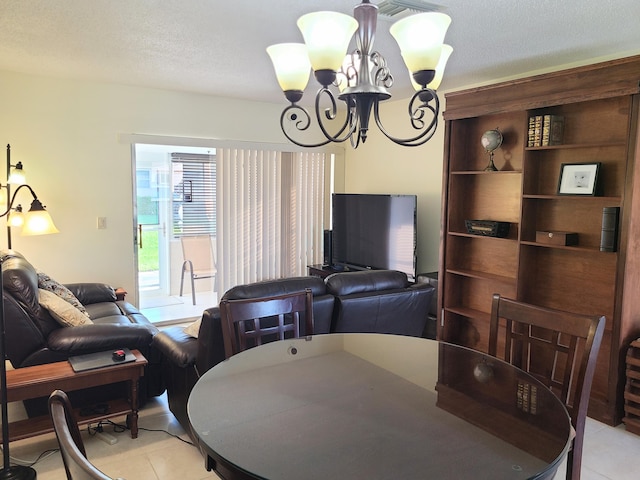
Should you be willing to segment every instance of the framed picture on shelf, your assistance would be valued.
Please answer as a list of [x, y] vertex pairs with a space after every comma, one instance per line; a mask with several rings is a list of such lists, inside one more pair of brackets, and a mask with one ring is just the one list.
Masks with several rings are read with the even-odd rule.
[[596, 196], [598, 175], [602, 163], [598, 162], [597, 163], [561, 164], [557, 193], [560, 195], [579, 195]]

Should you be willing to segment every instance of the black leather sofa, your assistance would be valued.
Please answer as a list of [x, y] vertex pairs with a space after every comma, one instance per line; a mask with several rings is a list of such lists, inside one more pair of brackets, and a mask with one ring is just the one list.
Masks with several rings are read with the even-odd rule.
[[[371, 271], [336, 273], [324, 279], [310, 276], [273, 280], [233, 287], [224, 294], [222, 298], [231, 299], [259, 298], [309, 289], [313, 292], [314, 334], [324, 334], [338, 332], [368, 332], [420, 336], [426, 336], [428, 311], [435, 288], [427, 283], [410, 284], [405, 274], [397, 271], [377, 270]], [[182, 326], [174, 326], [163, 330], [154, 337], [152, 345], [163, 353], [163, 365], [170, 409], [186, 430], [190, 431], [186, 407], [189, 394], [199, 376], [225, 359], [219, 307], [207, 308], [203, 313], [197, 338], [190, 336]]]
[[[68, 327], [61, 326], [39, 302], [38, 281], [37, 272], [24, 256], [12, 250], [0, 251], [2, 271], [7, 357], [15, 369], [66, 360], [71, 356], [123, 348], [138, 349], [149, 361], [139, 387], [141, 406], [148, 397], [161, 395], [165, 390], [164, 381], [161, 370], [161, 353], [151, 345], [153, 337], [159, 331], [134, 306], [123, 300], [118, 300], [113, 287], [99, 283], [78, 283], [65, 285], [76, 297], [86, 309], [90, 316], [93, 324]], [[125, 385], [115, 384], [110, 386], [70, 393], [74, 405], [97, 403], [111, 397], [121, 396], [121, 390]], [[46, 414], [46, 400], [24, 401], [28, 416]]]

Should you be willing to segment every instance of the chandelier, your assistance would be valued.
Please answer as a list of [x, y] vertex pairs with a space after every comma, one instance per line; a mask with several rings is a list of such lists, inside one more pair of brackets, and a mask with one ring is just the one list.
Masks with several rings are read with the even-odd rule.
[[[440, 105], [435, 91], [441, 82], [443, 71], [453, 48], [442, 43], [451, 20], [447, 14], [432, 12], [415, 14], [395, 22], [389, 29], [398, 44], [415, 92], [409, 101], [408, 111], [410, 124], [415, 131], [409, 138], [396, 138], [385, 129], [380, 119], [379, 103], [392, 97], [388, 90], [393, 84], [393, 77], [383, 56], [373, 49], [377, 25], [378, 7], [365, 0], [354, 8], [354, 16], [325, 11], [310, 13], [299, 18], [297, 24], [302, 33], [305, 43], [281, 43], [266, 48], [274, 66], [278, 82], [290, 104], [283, 111], [280, 118], [281, 129], [289, 141], [301, 147], [318, 147], [333, 142], [343, 142], [349, 139], [353, 148], [366, 141], [371, 114], [380, 130], [388, 139], [402, 146], [419, 146], [427, 142], [434, 134], [437, 128]], [[325, 138], [318, 143], [304, 143], [293, 138], [287, 130], [286, 124], [293, 124], [297, 133], [306, 131], [313, 123], [308, 110], [298, 104], [308, 83], [310, 68], [321, 86], [315, 97], [315, 122]], [[338, 118], [338, 100], [343, 101], [346, 112], [344, 122]], [[349, 43], [356, 32], [356, 50], [347, 56]], [[337, 95], [329, 87], [338, 88]]]

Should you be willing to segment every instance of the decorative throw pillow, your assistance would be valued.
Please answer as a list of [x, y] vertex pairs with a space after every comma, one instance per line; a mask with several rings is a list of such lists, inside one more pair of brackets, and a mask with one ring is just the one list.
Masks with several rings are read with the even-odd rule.
[[56, 319], [61, 325], [70, 327], [94, 323], [89, 318], [78, 309], [51, 291], [42, 289], [38, 289], [39, 297], [39, 304], [43, 307], [48, 310], [52, 317]]
[[194, 322], [188, 326], [184, 328], [184, 332], [188, 335], [195, 338], [198, 338], [199, 328], [200, 330], [201, 319], [199, 319]]
[[90, 316], [86, 309], [70, 290], [66, 287], [53, 279], [45, 273], [37, 269], [36, 269], [38, 280], [38, 288], [50, 291], [69, 303], [89, 318]]

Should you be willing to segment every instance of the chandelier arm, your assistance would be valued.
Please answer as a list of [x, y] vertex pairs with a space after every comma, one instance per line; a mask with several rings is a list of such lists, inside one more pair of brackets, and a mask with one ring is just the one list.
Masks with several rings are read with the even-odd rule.
[[387, 89], [393, 87], [394, 79], [388, 66], [386, 60], [378, 51], [374, 51], [370, 56], [370, 60], [376, 68], [374, 75], [374, 81], [375, 85], [382, 86]]
[[296, 104], [291, 104], [284, 109], [280, 118], [280, 123], [281, 129], [286, 138], [294, 144], [301, 147], [310, 148], [314, 148], [324, 146], [331, 142], [329, 139], [320, 143], [312, 144], [305, 144], [298, 141], [291, 137], [287, 132], [285, 128], [285, 118], [295, 121], [297, 118], [297, 112], [303, 114], [303, 120], [298, 120], [295, 124], [297, 131], [303, 131], [307, 130], [310, 124], [310, 120], [311, 118], [306, 109]]
[[[324, 110], [325, 116], [329, 121], [335, 120], [337, 116], [337, 106], [334, 94], [326, 87], [323, 87], [317, 92], [315, 102], [315, 112], [318, 125], [325, 137], [331, 142], [340, 143], [351, 137], [357, 126], [357, 121], [353, 122], [354, 116], [350, 107], [348, 107], [346, 116], [344, 123], [334, 136], [329, 133], [323, 120], [321, 114], [320, 100], [324, 94], [331, 100], [331, 109], [328, 108]], [[340, 137], [347, 128], [350, 127], [344, 137]], [[349, 99], [346, 102], [348, 106]]]
[[[380, 130], [388, 139], [397, 144], [403, 146], [418, 146], [422, 145], [432, 138], [437, 129], [439, 109], [440, 102], [436, 92], [428, 88], [424, 88], [414, 94], [409, 103], [408, 111], [411, 121], [412, 127], [422, 132], [414, 137], [403, 139], [395, 137], [388, 132], [384, 127], [380, 118], [379, 111], [379, 105], [377, 102], [374, 107], [374, 117], [377, 125]], [[432, 120], [427, 126], [423, 120], [425, 110], [429, 110], [432, 114]], [[425, 94], [432, 95], [427, 101], [423, 101], [420, 97], [425, 98]], [[416, 108], [413, 106], [418, 99], [422, 103]], [[436, 105], [429, 105], [432, 99]]]
[[355, 115], [352, 111], [351, 116], [352, 120], [353, 118], [352, 131], [354, 128], [357, 133], [357, 138], [355, 135], [351, 134], [349, 137], [350, 143], [352, 147], [352, 148], [356, 149], [360, 144], [361, 140], [361, 131], [357, 126], [357, 115]]

